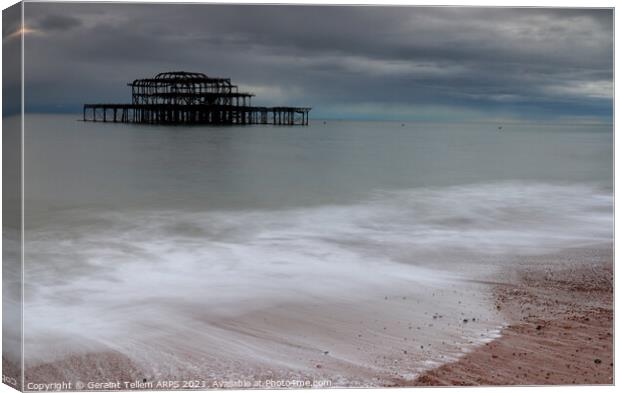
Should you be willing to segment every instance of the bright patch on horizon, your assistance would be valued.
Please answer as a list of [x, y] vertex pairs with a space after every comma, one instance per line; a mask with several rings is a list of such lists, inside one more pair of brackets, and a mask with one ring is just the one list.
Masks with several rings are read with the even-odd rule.
[[548, 87], [548, 91], [554, 94], [581, 97], [605, 99], [609, 99], [613, 98], [613, 81], [602, 80], [604, 81], [575, 81], [565, 84], [567, 85], [553, 86]]
[[3, 38], [3, 41], [8, 41], [14, 38], [29, 34], [39, 33], [39, 30], [34, 29], [23, 26], [12, 33]]

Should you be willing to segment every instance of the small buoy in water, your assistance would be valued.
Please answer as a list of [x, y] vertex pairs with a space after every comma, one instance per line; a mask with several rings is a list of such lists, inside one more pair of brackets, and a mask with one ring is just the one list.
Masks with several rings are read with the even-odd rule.
[[326, 124], [326, 121], [323, 121], [323, 124]]
[[502, 126], [498, 126], [498, 130], [502, 130], [504, 128]]
[[403, 123], [402, 122], [401, 127], [404, 127], [406, 125]]

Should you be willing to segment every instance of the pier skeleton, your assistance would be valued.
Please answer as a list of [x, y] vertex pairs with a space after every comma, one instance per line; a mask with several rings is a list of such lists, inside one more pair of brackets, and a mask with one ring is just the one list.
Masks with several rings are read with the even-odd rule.
[[128, 104], [84, 104], [83, 109], [83, 121], [155, 124], [198, 124], [231, 125], [268, 124], [277, 125], [308, 125], [310, 107], [259, 107], [251, 105], [252, 93], [238, 91], [238, 86], [232, 84], [230, 78], [213, 78], [201, 73], [179, 72], [158, 73], [154, 78], [138, 79], [128, 84], [132, 90], [132, 103]]

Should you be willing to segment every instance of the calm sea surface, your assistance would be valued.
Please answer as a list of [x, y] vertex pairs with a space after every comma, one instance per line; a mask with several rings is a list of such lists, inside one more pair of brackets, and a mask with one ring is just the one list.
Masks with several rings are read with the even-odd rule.
[[[412, 324], [435, 312], [454, 316], [454, 324], [419, 332], [416, 338], [434, 344], [433, 351], [411, 348], [422, 367], [462, 349], [462, 345], [497, 329], [502, 323], [488, 297], [466, 296], [480, 323], [457, 327], [462, 308], [448, 291], [442, 295], [440, 290], [465, 278], [479, 278], [500, 268], [510, 256], [553, 254], [569, 247], [612, 246], [612, 126], [527, 124], [523, 125], [463, 124], [315, 121], [308, 127], [179, 127], [84, 123], [72, 116], [28, 115], [25, 122], [26, 360], [33, 364], [73, 351], [115, 349], [154, 371], [162, 367], [149, 360], [166, 353], [166, 367], [188, 367], [181, 337], [209, 331], [214, 316], [245, 315], [283, 302], [337, 304], [373, 304], [369, 297], [382, 300], [398, 288], [410, 289], [419, 306], [408, 315], [397, 309], [384, 318], [405, 318]], [[313, 346], [311, 333], [298, 338], [291, 331], [285, 335], [296, 345]], [[262, 346], [255, 342], [256, 362], [277, 357]], [[317, 325], [316, 333], [337, 327], [324, 315], [324, 329]], [[347, 361], [364, 363], [364, 359], [346, 354]], [[279, 328], [276, 320], [261, 332]], [[338, 324], [347, 330], [345, 312]], [[193, 317], [197, 308], [209, 316]], [[213, 345], [214, 334], [202, 338]]]
[[547, 125], [505, 125], [501, 131], [493, 124], [429, 124], [382, 122], [315, 121], [308, 127], [247, 126], [243, 127], [179, 127], [84, 123], [71, 116], [29, 115], [26, 120], [25, 150], [27, 179], [26, 196], [32, 207], [85, 208], [158, 208], [211, 210], [226, 209], [276, 209], [351, 203], [364, 200], [377, 191], [407, 190], [461, 185], [518, 182], [553, 184], [584, 184], [612, 189], [612, 126]]

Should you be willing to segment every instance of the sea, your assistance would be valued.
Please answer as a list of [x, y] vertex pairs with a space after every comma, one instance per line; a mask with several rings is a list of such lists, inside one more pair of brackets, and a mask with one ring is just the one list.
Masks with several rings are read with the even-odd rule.
[[[57, 362], [68, 356], [111, 351], [131, 359], [150, 380], [175, 375], [227, 380], [272, 375], [324, 377], [341, 386], [378, 385], [377, 376], [395, 375], [407, 379], [499, 336], [506, 321], [495, 308], [490, 284], [518, 257], [548, 255], [577, 247], [611, 249], [613, 236], [613, 125], [532, 122], [512, 123], [402, 122], [311, 120], [309, 126], [153, 126], [80, 121], [79, 115], [26, 114], [24, 126], [24, 352], [26, 368]], [[102, 374], [114, 378], [114, 369], [104, 364]]]

